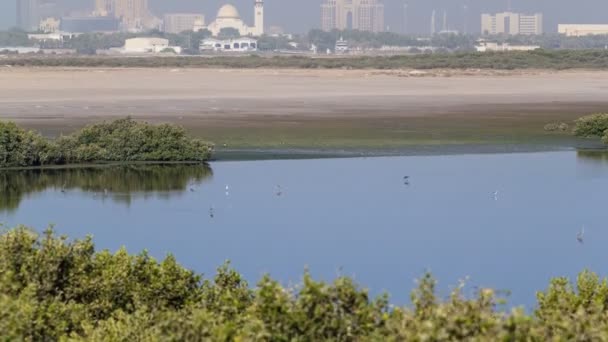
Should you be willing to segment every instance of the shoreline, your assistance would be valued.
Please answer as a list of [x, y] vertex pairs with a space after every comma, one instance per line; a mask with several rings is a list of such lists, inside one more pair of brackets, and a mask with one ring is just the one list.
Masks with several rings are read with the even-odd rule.
[[0, 120], [11, 120], [26, 128], [37, 130], [49, 138], [68, 134], [88, 124], [129, 116], [140, 121], [177, 124], [185, 127], [190, 135], [213, 142], [221, 156], [222, 150], [268, 150], [270, 154], [294, 150], [337, 151], [408, 151], [440, 146], [448, 150], [456, 146], [470, 146], [470, 150], [495, 146], [501, 151], [513, 145], [516, 149], [549, 149], [598, 147], [596, 141], [574, 138], [565, 133], [545, 132], [544, 125], [555, 122], [573, 124], [574, 119], [593, 113], [608, 112], [608, 71], [518, 71], [476, 75], [461, 74], [420, 77], [401, 77], [406, 71], [258, 69], [118, 69], [98, 68], [58, 69], [46, 68], [0, 68]]

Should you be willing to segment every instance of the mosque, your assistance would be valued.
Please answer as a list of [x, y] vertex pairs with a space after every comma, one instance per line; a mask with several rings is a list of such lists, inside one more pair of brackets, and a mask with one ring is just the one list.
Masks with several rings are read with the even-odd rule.
[[238, 11], [234, 5], [227, 4], [221, 7], [214, 22], [210, 23], [206, 28], [215, 36], [217, 36], [223, 28], [232, 28], [238, 30], [242, 36], [260, 36], [264, 34], [264, 13], [263, 0], [255, 0], [254, 7], [254, 26], [252, 27], [248, 26], [241, 18]]

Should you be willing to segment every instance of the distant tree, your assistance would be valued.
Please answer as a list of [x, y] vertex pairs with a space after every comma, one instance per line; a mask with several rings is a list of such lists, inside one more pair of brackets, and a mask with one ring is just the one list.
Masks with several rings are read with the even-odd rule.
[[335, 47], [336, 40], [337, 40], [335, 32], [328, 32], [318, 29], [314, 29], [308, 32], [308, 39], [311, 45], [315, 45], [320, 52], [328, 50], [328, 49], [333, 50]]
[[212, 32], [207, 29], [201, 29], [201, 30], [194, 32], [193, 31], [193, 36], [196, 37], [200, 37], [201, 39], [205, 39], [210, 37], [212, 36]]
[[64, 48], [76, 49], [79, 53], [88, 51], [90, 52], [98, 50], [104, 50], [112, 48], [116, 48], [124, 46], [126, 39], [136, 37], [136, 35], [132, 33], [115, 33], [111, 34], [95, 33], [88, 33], [73, 37], [64, 42]]
[[276, 37], [265, 35], [258, 39], [258, 46], [259, 50], [267, 51], [278, 50], [287, 50], [294, 48], [289, 44], [290, 40], [286, 37], [282, 36]]
[[14, 29], [8, 31], [0, 32], [0, 46], [16, 47], [17, 46], [32, 46], [36, 44], [33, 41], [29, 40], [27, 33], [23, 31]]
[[348, 41], [351, 48], [355, 47], [366, 48], [379, 48], [383, 46], [420, 47], [429, 45], [454, 50], [469, 50], [473, 49], [476, 37], [456, 34], [436, 35], [430, 40], [422, 40], [415, 36], [398, 34], [393, 32], [380, 32], [376, 33], [367, 31], [351, 30], [334, 30], [329, 32], [316, 29], [309, 31], [308, 37], [310, 44], [314, 44], [322, 51], [328, 49], [333, 50], [338, 39], [342, 38]]
[[239, 30], [238, 30], [234, 28], [222, 28], [219, 33], [218, 36], [219, 39], [229, 39], [238, 38], [241, 36]]
[[208, 29], [204, 29], [196, 32], [192, 31], [184, 31], [178, 34], [172, 34], [167, 36], [171, 43], [171, 45], [180, 46], [185, 54], [198, 54], [201, 41], [213, 35]]
[[164, 49], [160, 52], [163, 53], [168, 53], [177, 54], [177, 52], [172, 48], [168, 47]]

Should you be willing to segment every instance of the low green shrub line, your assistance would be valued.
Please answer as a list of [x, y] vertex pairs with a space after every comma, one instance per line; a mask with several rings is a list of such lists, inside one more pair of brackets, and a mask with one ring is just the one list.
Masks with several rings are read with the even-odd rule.
[[101, 56], [14, 56], [4, 59], [2, 63], [11, 66], [50, 67], [151, 67], [172, 68], [181, 67], [204, 68], [288, 68], [311, 69], [339, 69], [343, 68], [364, 69], [489, 69], [503, 70], [524, 69], [550, 69], [554, 70], [571, 69], [608, 69], [608, 51], [596, 49], [592, 50], [547, 50], [479, 53], [475, 52], [442, 53], [390, 56], [332, 57], [286, 56], [239, 56], [199, 57], [195, 56], [167, 57], [123, 57]]
[[73, 134], [60, 137], [54, 140], [46, 139], [38, 133], [24, 130], [12, 122], [0, 122], [0, 168], [71, 164], [101, 162], [134, 162], [138, 161], [161, 162], [202, 162], [208, 160], [211, 156], [214, 148], [212, 144], [187, 137], [185, 130], [181, 127], [168, 124], [164, 124], [156, 126], [126, 118], [88, 126]]
[[96, 250], [92, 239], [72, 240], [58, 236], [51, 230], [39, 234], [22, 226], [0, 233], [0, 338], [6, 341], [317, 341], [564, 341], [572, 340], [599, 341], [608, 339], [608, 282], [587, 271], [580, 274], [575, 285], [565, 278], [553, 279], [546, 291], [538, 293], [536, 310], [528, 314], [523, 309], [497, 310], [497, 303], [501, 302], [494, 290], [481, 288], [473, 298], [465, 298], [459, 285], [446, 300], [436, 295], [436, 283], [430, 274], [424, 275], [411, 295], [411, 305], [404, 307], [391, 306], [387, 295], [373, 298], [351, 278], [342, 276], [329, 283], [315, 280], [306, 272], [300, 285], [288, 288], [266, 275], [253, 287], [227, 263], [219, 268], [213, 278], [206, 278], [182, 267], [172, 255], [159, 262], [144, 252], [132, 256], [124, 248], [114, 253]]

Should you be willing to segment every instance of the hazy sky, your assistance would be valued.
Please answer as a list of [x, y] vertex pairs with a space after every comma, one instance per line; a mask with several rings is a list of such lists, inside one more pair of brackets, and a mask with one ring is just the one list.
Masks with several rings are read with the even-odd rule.
[[[468, 3], [468, 26], [470, 31], [480, 32], [479, 14], [484, 11], [501, 11], [507, 8], [509, 0], [384, 0], [386, 8], [386, 23], [392, 31], [402, 31], [403, 3], [409, 3], [409, 27], [412, 32], [429, 33], [431, 9], [438, 9], [438, 23], [442, 22], [443, 11], [448, 10], [448, 22], [451, 29], [461, 30], [464, 25], [464, 4]], [[545, 13], [545, 31], [555, 31], [558, 23], [608, 23], [608, 0], [511, 0], [513, 11], [535, 12], [539, 11]], [[311, 28], [320, 26], [320, 5], [323, 0], [265, 0], [267, 25], [278, 25], [292, 32], [304, 32]], [[253, 14], [253, 0], [149, 0], [154, 14], [161, 14], [165, 11], [192, 11], [205, 13], [208, 22], [214, 18], [218, 9], [222, 4], [231, 3], [237, 6], [244, 20], [251, 23]], [[6, 28], [15, 24], [15, 0], [0, 0], [0, 28]], [[93, 0], [55, 0], [59, 3], [76, 8], [92, 7]]]

